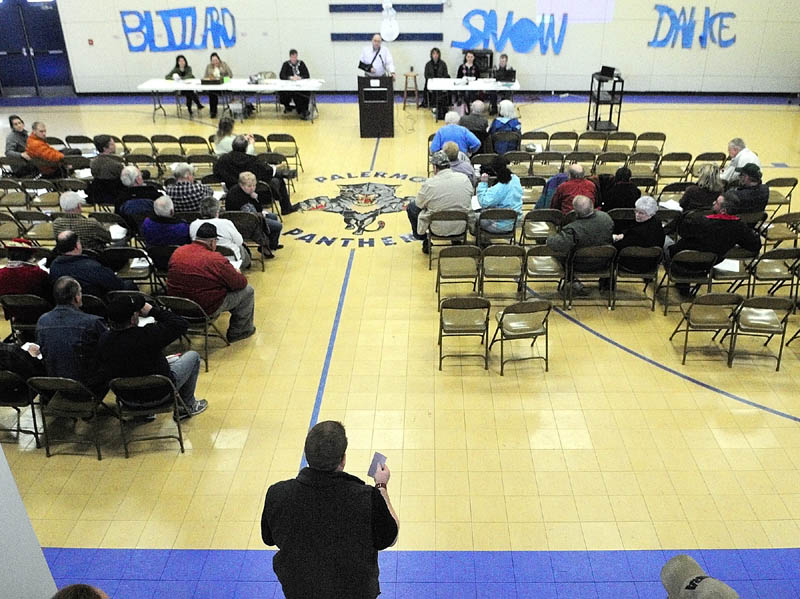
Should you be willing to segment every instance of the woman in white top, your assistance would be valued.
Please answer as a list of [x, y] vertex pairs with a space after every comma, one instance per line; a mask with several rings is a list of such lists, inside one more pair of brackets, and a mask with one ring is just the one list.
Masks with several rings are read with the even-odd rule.
[[[232, 143], [236, 136], [233, 132], [234, 124], [234, 120], [229, 117], [222, 117], [219, 122], [217, 132], [214, 139], [214, 149], [216, 154], [220, 155], [228, 153], [232, 151]], [[255, 155], [254, 137], [247, 133], [248, 145], [246, 153], [251, 155]]]

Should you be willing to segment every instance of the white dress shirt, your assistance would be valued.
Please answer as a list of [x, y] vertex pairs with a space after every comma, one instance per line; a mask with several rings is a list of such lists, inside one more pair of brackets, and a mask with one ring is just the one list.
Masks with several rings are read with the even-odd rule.
[[758, 156], [753, 152], [747, 148], [742, 148], [736, 156], [729, 161], [720, 176], [724, 180], [729, 182], [738, 178], [738, 175], [735, 169], [744, 167], [747, 164], [754, 163], [760, 167], [761, 165]]
[[[366, 72], [366, 76], [377, 77], [394, 74], [395, 70], [392, 57], [387, 47], [382, 44], [376, 57], [375, 52], [371, 44], [362, 50], [360, 61], [366, 64], [372, 63], [372, 67], [374, 68], [374, 72]], [[373, 61], [373, 56], [376, 59]]]

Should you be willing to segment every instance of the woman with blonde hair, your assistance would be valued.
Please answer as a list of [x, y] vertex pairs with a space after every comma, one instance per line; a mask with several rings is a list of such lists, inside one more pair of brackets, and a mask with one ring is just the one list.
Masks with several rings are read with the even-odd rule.
[[720, 176], [720, 170], [719, 166], [712, 164], [706, 164], [701, 167], [696, 184], [687, 187], [682, 197], [679, 202], [684, 212], [691, 210], [702, 209], [709, 209], [724, 190], [724, 185]]

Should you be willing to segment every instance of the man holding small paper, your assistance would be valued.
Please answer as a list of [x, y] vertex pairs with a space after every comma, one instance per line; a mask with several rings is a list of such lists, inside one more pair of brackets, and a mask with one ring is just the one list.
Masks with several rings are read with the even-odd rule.
[[294, 479], [278, 482], [268, 489], [261, 521], [262, 539], [266, 545], [277, 545], [279, 549], [273, 559], [273, 568], [282, 585], [286, 599], [342, 599], [375, 599], [380, 593], [378, 559], [378, 551], [393, 545], [397, 539], [399, 521], [390, 501], [387, 486], [390, 476], [384, 457], [376, 453], [369, 475], [375, 479], [375, 486], [368, 486], [362, 480], [345, 472], [347, 440], [344, 427], [340, 422], [326, 421], [317, 424], [308, 433], [305, 443], [305, 457], [308, 463]]

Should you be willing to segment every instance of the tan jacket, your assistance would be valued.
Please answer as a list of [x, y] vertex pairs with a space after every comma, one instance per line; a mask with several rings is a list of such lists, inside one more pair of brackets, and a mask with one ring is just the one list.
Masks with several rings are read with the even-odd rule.
[[[232, 71], [228, 65], [224, 61], [220, 61], [219, 69], [220, 73], [220, 78], [229, 77], [233, 77]], [[214, 78], [214, 67], [210, 62], [206, 67], [203, 79], [209, 79]]]
[[[467, 176], [461, 173], [455, 172], [448, 168], [441, 171], [423, 183], [418, 193], [415, 203], [422, 211], [418, 217], [417, 234], [425, 235], [430, 225], [430, 213], [441, 211], [461, 211], [467, 213], [471, 212], [471, 200], [474, 189]], [[457, 223], [438, 224], [433, 232], [438, 235], [457, 235], [463, 232], [463, 226]]]

